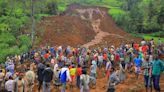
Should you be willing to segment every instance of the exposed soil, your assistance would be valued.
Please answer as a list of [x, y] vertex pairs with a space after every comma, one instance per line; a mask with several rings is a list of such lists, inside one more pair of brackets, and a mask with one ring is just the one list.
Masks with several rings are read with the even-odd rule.
[[109, 45], [113, 45], [117, 46], [121, 44], [122, 42], [126, 42], [127, 43], [133, 41], [140, 41], [140, 39], [134, 38], [124, 31], [118, 27], [117, 27], [115, 23], [112, 19], [107, 13], [107, 9], [105, 8], [98, 7], [94, 7], [75, 5], [71, 5], [68, 9], [63, 15], [59, 16], [44, 17], [37, 25], [37, 36], [39, 39], [39, 43], [36, 45], [52, 45], [50, 46], [59, 45], [68, 45], [76, 47], [79, 46], [88, 47], [92, 47], [97, 45], [100, 46]]

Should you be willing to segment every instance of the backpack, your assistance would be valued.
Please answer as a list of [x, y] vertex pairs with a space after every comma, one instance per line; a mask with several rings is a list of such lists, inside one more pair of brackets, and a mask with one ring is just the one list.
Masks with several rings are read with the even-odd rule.
[[61, 75], [61, 71], [59, 74], [59, 78], [61, 83], [65, 83], [67, 78], [67, 73], [66, 75], [67, 71], [68, 70], [64, 71]]

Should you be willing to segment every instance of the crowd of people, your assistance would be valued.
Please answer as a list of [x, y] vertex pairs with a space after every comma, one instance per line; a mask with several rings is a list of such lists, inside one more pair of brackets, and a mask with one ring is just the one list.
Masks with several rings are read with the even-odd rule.
[[[115, 92], [117, 84], [122, 83], [126, 80], [126, 73], [133, 74], [133, 68], [135, 69], [134, 73], [137, 81], [141, 77], [140, 75], [144, 74], [145, 90], [147, 92], [150, 90], [152, 92], [152, 86], [156, 92], [160, 92], [160, 76], [164, 70], [164, 61], [163, 63], [164, 48], [163, 44], [159, 40], [159, 44], [155, 44], [153, 39], [149, 41], [145, 41], [144, 38], [141, 43], [121, 44], [119, 48], [114, 46], [106, 47], [90, 48], [78, 47], [74, 48], [69, 46], [65, 47], [60, 46], [52, 47], [47, 46], [35, 49], [21, 55], [16, 55], [11, 57], [7, 57], [5, 64], [1, 64], [0, 69], [0, 92], [34, 92], [34, 88], [34, 87], [38, 87], [35, 91], [50, 92], [55, 86], [55, 90], [59, 91], [64, 92], [69, 88], [71, 92], [76, 86], [82, 92], [89, 92], [91, 88], [96, 88], [97, 80], [99, 76], [97, 72], [100, 71], [103, 76], [108, 81], [103, 85], [107, 84], [107, 92]], [[37, 84], [36, 82], [37, 79]]]

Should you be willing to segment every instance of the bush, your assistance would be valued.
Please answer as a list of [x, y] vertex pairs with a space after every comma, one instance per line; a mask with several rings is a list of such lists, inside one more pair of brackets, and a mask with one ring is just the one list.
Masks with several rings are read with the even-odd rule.
[[164, 38], [164, 32], [162, 31], [158, 31], [160, 32], [153, 33], [149, 35], [156, 37], [160, 37]]
[[111, 15], [114, 20], [115, 20], [118, 25], [120, 25], [124, 24], [124, 20], [126, 16], [126, 12], [118, 8], [113, 8], [109, 10], [108, 13], [109, 14]]
[[8, 33], [2, 33], [0, 36], [0, 43], [3, 43], [11, 45], [9, 46], [16, 45], [16, 39], [12, 34]]
[[25, 46], [30, 47], [32, 44], [30, 39], [31, 38], [25, 35], [22, 35], [18, 37], [19, 41], [19, 46], [27, 45]]
[[59, 13], [62, 12], [63, 12], [67, 9], [67, 5], [65, 4], [58, 4], [57, 8]]

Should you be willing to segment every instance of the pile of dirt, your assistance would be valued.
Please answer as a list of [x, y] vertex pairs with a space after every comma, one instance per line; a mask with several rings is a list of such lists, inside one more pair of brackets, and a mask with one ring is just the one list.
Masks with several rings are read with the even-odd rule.
[[132, 41], [138, 42], [141, 40], [139, 39], [134, 38], [124, 31], [118, 27], [117, 26], [111, 17], [107, 14], [107, 10], [106, 8], [98, 7], [85, 6], [75, 5], [71, 5], [68, 9], [63, 15], [47, 17], [43, 17], [41, 21], [37, 24], [37, 36], [39, 40], [38, 46], [43, 45], [52, 45], [50, 46], [59, 45], [68, 45], [76, 47], [78, 46], [89, 47], [97, 46], [112, 45], [119, 46], [122, 42], [129, 43]]
[[94, 38], [95, 33], [94, 32], [92, 29], [90, 24], [86, 21], [81, 20], [79, 17], [67, 16], [53, 16], [49, 17], [44, 17], [37, 26], [38, 30], [37, 31], [37, 37], [41, 39], [40, 40], [39, 45], [45, 45], [47, 44], [52, 46], [57, 45], [67, 45], [74, 46], [81, 45], [89, 41]]

